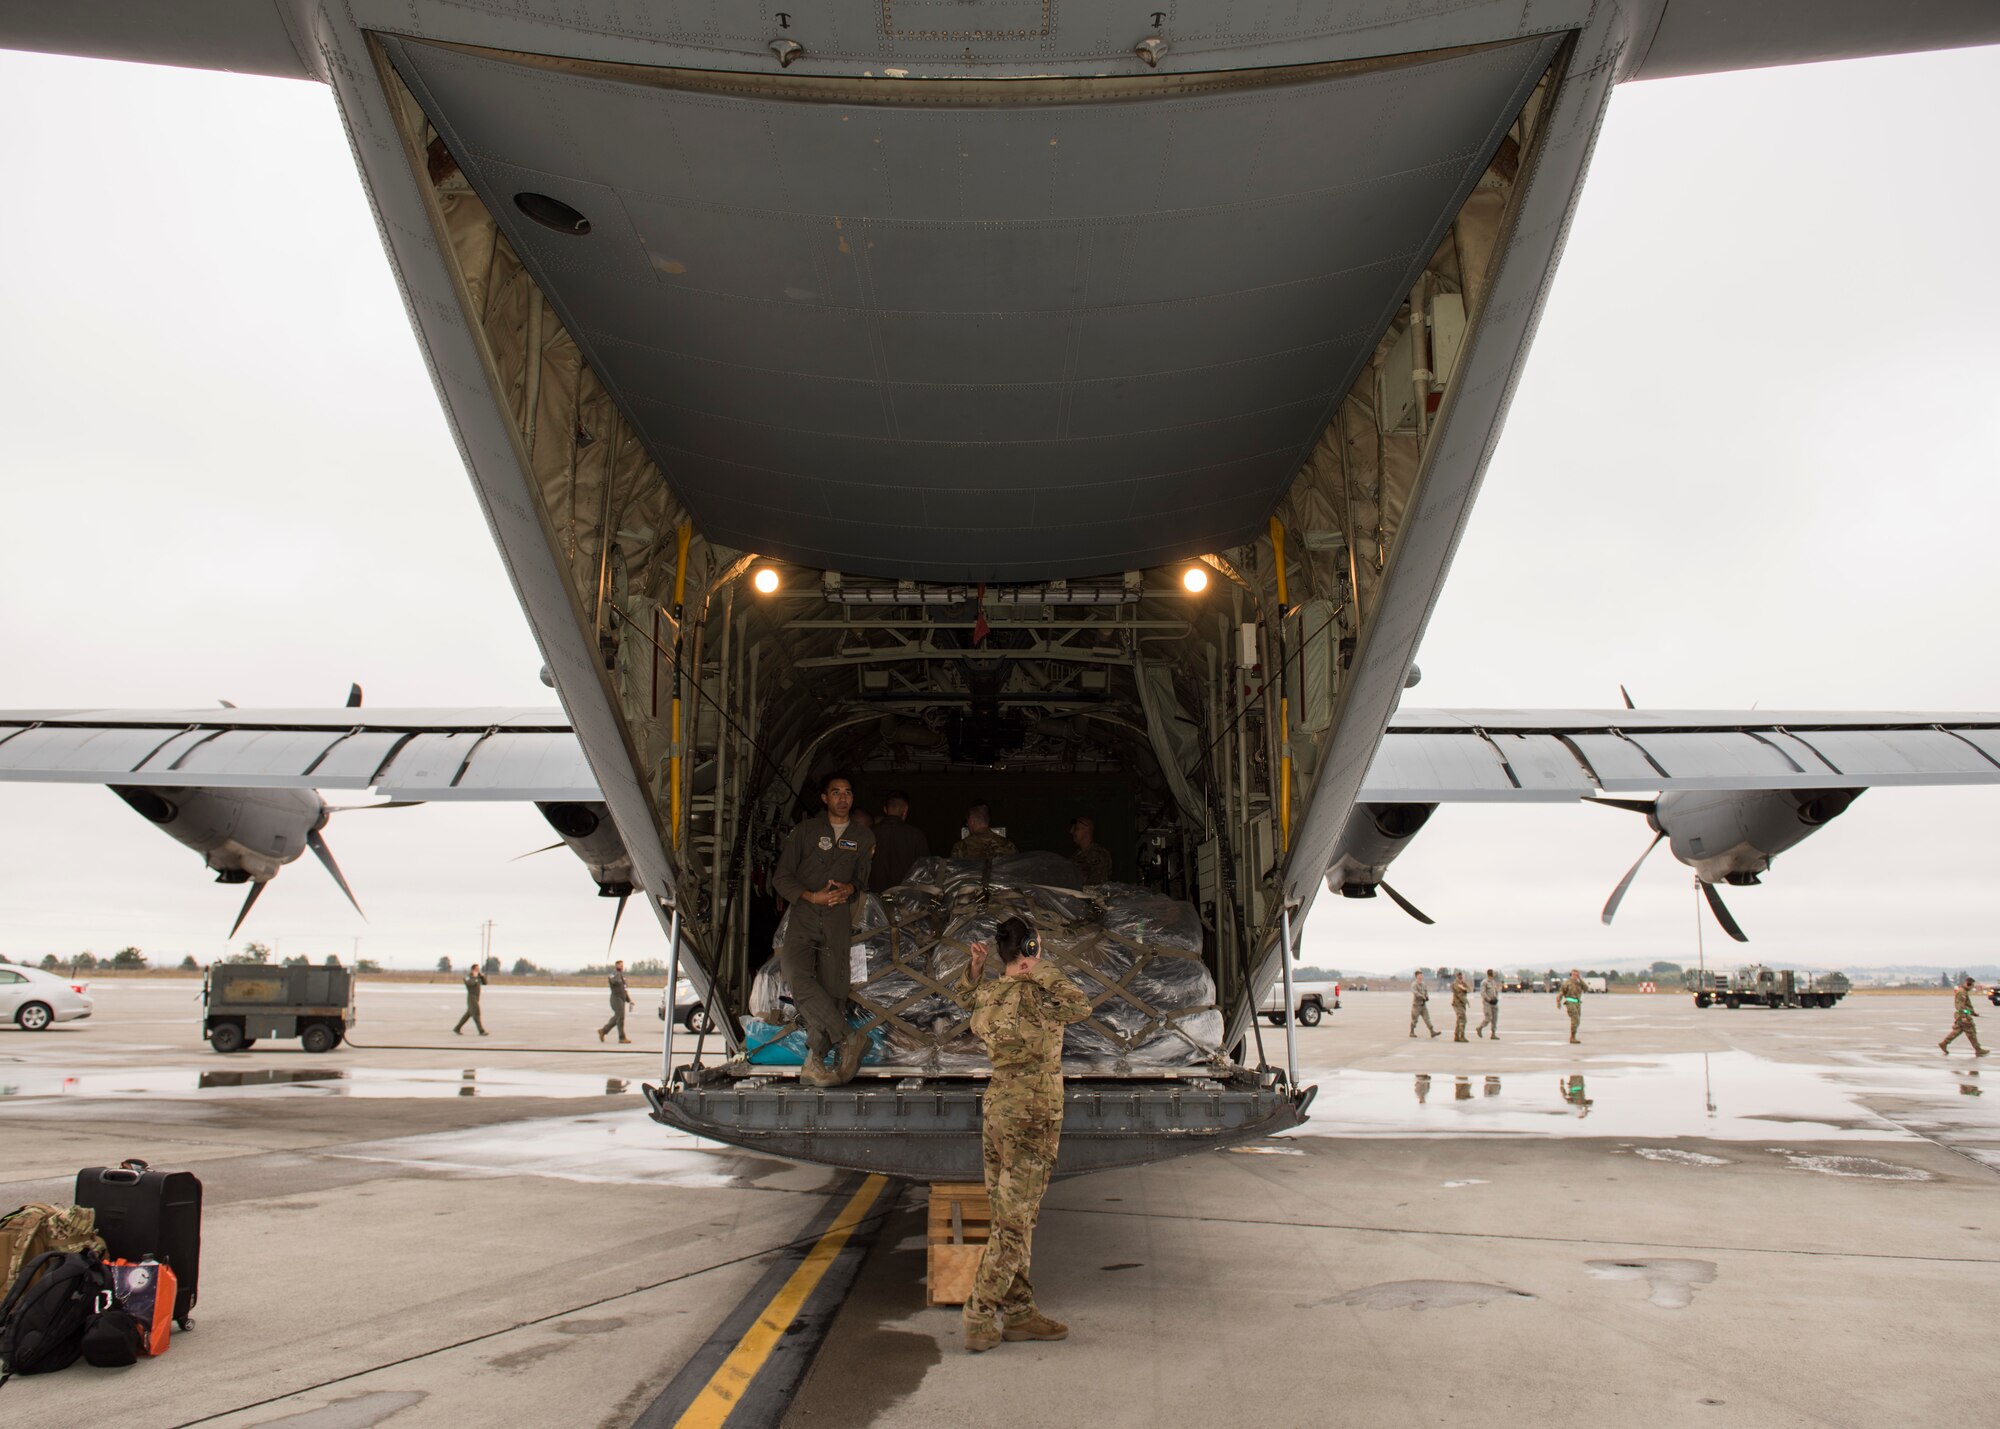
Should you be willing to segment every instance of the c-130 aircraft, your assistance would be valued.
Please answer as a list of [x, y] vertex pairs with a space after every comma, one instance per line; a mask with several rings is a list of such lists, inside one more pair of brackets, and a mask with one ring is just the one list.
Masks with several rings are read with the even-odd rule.
[[[756, 967], [757, 873], [813, 776], [832, 766], [927, 776], [940, 806], [973, 789], [1032, 806], [1037, 775], [1120, 797], [1164, 881], [1200, 906], [1236, 1065], [1195, 1076], [1075, 1079], [1064, 1170], [1135, 1163], [1275, 1131], [1306, 1114], [1295, 1067], [1241, 1066], [1257, 990], [1288, 970], [1294, 929], [1325, 880], [1347, 894], [1379, 884], [1381, 810], [1460, 800], [1582, 800], [1685, 796], [1799, 812], [1877, 783], [2000, 780], [2000, 716], [1397, 710], [1549, 285], [1611, 85], [1629, 79], [2000, 40], [2000, 13], [1984, 3], [1605, 3], [1277, 6], [1151, 17], [1095, 3], [829, 4], [801, 16], [580, 2], [544, 15], [496, 0], [20, 5], [0, 16], [0, 45], [319, 79], [333, 88], [416, 331], [488, 521], [561, 698], [563, 711], [27, 711], [0, 717], [0, 777], [94, 780], [129, 789], [369, 789], [390, 799], [501, 798], [604, 805], [652, 907], [708, 1005], [740, 1012]], [[829, 1098], [774, 1077], [722, 1086], [687, 1068], [648, 1097], [664, 1122], [799, 1159], [934, 1178], [977, 1165], [977, 1086], [947, 1077], [860, 1082]], [[1775, 836], [1745, 833], [1750, 865]]]

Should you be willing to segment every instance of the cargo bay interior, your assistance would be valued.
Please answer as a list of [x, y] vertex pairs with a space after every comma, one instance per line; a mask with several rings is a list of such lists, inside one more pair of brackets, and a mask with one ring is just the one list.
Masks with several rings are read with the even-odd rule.
[[722, 1005], [739, 1009], [770, 944], [762, 876], [825, 769], [853, 769], [867, 797], [900, 784], [953, 826], [966, 801], [985, 797], [1024, 841], [1064, 850], [1070, 813], [1097, 812], [1122, 876], [1197, 903], [1233, 1045], [1250, 1031], [1251, 966], [1277, 937], [1276, 883], [1421, 462], [1534, 153], [1563, 41], [1551, 37], [1376, 61], [1121, 80], [865, 81], [645, 69], [381, 38], [376, 63], [539, 507], [672, 868], [688, 954]]

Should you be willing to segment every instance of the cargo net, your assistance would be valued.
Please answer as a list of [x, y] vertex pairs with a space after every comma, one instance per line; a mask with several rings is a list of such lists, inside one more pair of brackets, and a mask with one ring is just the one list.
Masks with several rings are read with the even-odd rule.
[[[1059, 855], [1028, 852], [987, 861], [928, 858], [914, 865], [906, 882], [866, 899], [851, 956], [853, 1023], [871, 1036], [863, 1064], [933, 1074], [987, 1071], [990, 1061], [953, 992], [977, 941], [992, 947], [998, 923], [1017, 915], [1035, 928], [1042, 956], [1078, 984], [1091, 1005], [1091, 1016], [1065, 1030], [1063, 1065], [1066, 1072], [1140, 1076], [1163, 1068], [1228, 1067], [1220, 1047], [1224, 1026], [1213, 980], [1201, 959], [1204, 931], [1193, 906], [1137, 886], [1110, 883], [1080, 889], [1075, 864]], [[796, 1065], [803, 1060], [804, 1034], [776, 955], [787, 931], [789, 911], [774, 938], [773, 954], [751, 986], [748, 1061], [760, 1065]], [[997, 954], [988, 960], [987, 979], [1000, 975]]]

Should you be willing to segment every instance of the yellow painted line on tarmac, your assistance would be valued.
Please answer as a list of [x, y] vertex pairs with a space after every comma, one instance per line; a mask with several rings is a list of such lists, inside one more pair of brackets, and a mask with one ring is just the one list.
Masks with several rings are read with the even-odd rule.
[[887, 1177], [871, 1173], [857, 1191], [676, 1422], [675, 1429], [721, 1429], [805, 1303], [887, 1186]]

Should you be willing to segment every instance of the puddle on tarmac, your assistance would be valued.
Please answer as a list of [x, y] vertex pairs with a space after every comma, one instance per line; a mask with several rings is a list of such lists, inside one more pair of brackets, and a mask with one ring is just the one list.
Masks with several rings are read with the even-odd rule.
[[1910, 1182], [1937, 1180], [1932, 1172], [1866, 1157], [1831, 1155], [1803, 1155], [1782, 1151], [1793, 1167], [1839, 1177]]
[[578, 1182], [818, 1192], [831, 1188], [845, 1173], [828, 1168], [797, 1165], [709, 1142], [638, 1116], [619, 1113], [520, 1121], [345, 1145], [315, 1154], [484, 1175], [530, 1175]]
[[1303, 1077], [1320, 1087], [1307, 1124], [1287, 1136], [1576, 1136], [1644, 1140], [1686, 1138], [1767, 1141], [1779, 1126], [1789, 1135], [1844, 1140], [1907, 1140], [1926, 1135], [1993, 1137], [2000, 1134], [2000, 1106], [1965, 1099], [1966, 1075], [1908, 1064], [1835, 1066], [1772, 1061], [1742, 1051], [1674, 1054], [1583, 1065], [1580, 1070], [1487, 1074], [1419, 1073], [1313, 1068]]
[[1688, 1259], [1650, 1259], [1633, 1261], [1592, 1260], [1585, 1263], [1593, 1278], [1617, 1281], [1623, 1280], [1642, 1281], [1648, 1286], [1648, 1303], [1661, 1308], [1680, 1309], [1690, 1305], [1696, 1288], [1713, 1283], [1716, 1277], [1716, 1265], [1712, 1262]]
[[1407, 1309], [1414, 1310], [1445, 1309], [1511, 1301], [1532, 1301], [1536, 1296], [1513, 1288], [1494, 1284], [1438, 1280], [1409, 1280], [1375, 1284], [1298, 1306], [1303, 1309], [1334, 1305], [1383, 1310]]
[[206, 1095], [335, 1096], [358, 1098], [588, 1097], [637, 1095], [637, 1080], [579, 1073], [542, 1072], [520, 1069], [476, 1068], [455, 1070], [351, 1068], [255, 1068], [205, 1070], [196, 1068], [143, 1067], [66, 1073], [19, 1068], [0, 1069], [0, 1098], [58, 1097], [201, 1097]]
[[1644, 1159], [1671, 1164], [1704, 1167], [1717, 1167], [1731, 1164], [1727, 1159], [1697, 1152], [1669, 1148], [1639, 1147], [1634, 1149], [1634, 1154]]

